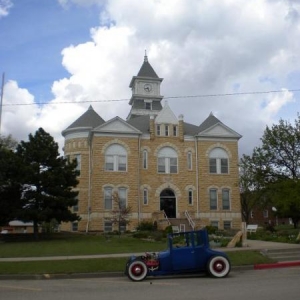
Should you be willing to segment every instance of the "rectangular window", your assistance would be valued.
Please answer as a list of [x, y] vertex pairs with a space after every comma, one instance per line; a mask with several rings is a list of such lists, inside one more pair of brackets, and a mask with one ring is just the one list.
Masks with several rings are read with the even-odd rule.
[[112, 222], [108, 221], [105, 221], [104, 224], [104, 232], [112, 232], [113, 228], [112, 227]]
[[105, 197], [104, 201], [105, 209], [110, 210], [112, 209], [112, 188], [105, 188], [104, 193], [104, 199]]
[[228, 159], [226, 158], [222, 158], [221, 161], [221, 173], [224, 174], [228, 174]]
[[173, 125], [173, 136], [177, 136], [177, 126], [175, 125]]
[[169, 125], [165, 125], [165, 136], [169, 136]]
[[231, 229], [231, 221], [225, 221], [224, 220], [223, 225], [224, 230], [228, 230]]
[[211, 226], [218, 228], [219, 228], [219, 222], [217, 221], [211, 221]]
[[209, 161], [209, 169], [210, 173], [217, 173], [217, 159], [213, 158], [210, 158]]
[[177, 173], [177, 158], [173, 158], [159, 157], [158, 160], [158, 173], [167, 173], [165, 174], [173, 173]]
[[118, 156], [118, 171], [126, 171], [126, 156]]
[[76, 154], [75, 157], [76, 163], [77, 161], [76, 171], [78, 172], [78, 176], [80, 175], [81, 169], [81, 156], [80, 154]]
[[125, 188], [119, 188], [118, 192], [119, 196], [120, 207], [121, 209], [126, 208], [127, 204], [126, 202], [128, 201], [126, 201], [127, 197], [127, 189]]
[[143, 152], [143, 168], [146, 169], [148, 168], [148, 153], [145, 149]]
[[143, 191], [143, 203], [144, 205], [148, 205], [148, 191], [149, 190], [145, 189]]
[[211, 189], [210, 192], [210, 210], [217, 210], [217, 190], [215, 189]]
[[114, 169], [114, 157], [110, 155], [106, 155], [105, 158], [105, 170], [109, 171], [113, 171]]
[[188, 170], [192, 170], [192, 153], [189, 151], [187, 154], [187, 166]]
[[78, 222], [73, 222], [72, 225], [72, 231], [78, 231]]
[[160, 157], [162, 158], [158, 158], [158, 173], [165, 173], [166, 171], [166, 161], [164, 157]]
[[263, 212], [263, 216], [264, 218], [268, 218], [268, 210], [264, 210]]
[[170, 172], [168, 173], [177, 173], [177, 158], [171, 158], [169, 159], [170, 165]]
[[145, 102], [145, 109], [147, 110], [151, 110], [152, 108], [152, 103], [150, 102]]
[[193, 204], [193, 193], [192, 189], [189, 189], [188, 194], [188, 204], [191, 205]]
[[160, 136], [161, 134], [161, 129], [160, 125], [157, 125], [156, 128], [156, 132], [157, 136]]
[[222, 209], [225, 210], [230, 210], [230, 194], [228, 189], [223, 189], [222, 192]]

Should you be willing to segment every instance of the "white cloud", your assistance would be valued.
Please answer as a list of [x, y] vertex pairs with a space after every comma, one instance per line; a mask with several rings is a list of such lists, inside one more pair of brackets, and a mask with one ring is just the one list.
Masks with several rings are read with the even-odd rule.
[[12, 8], [13, 4], [11, 0], [0, 0], [0, 20], [3, 16], [4, 17], [8, 15], [11, 8]]
[[[176, 115], [184, 114], [186, 123], [200, 124], [212, 111], [222, 122], [243, 135], [240, 153], [251, 151], [262, 135], [265, 126], [275, 122], [279, 119], [284, 108], [297, 102], [296, 96], [286, 90], [282, 93], [234, 95], [230, 96], [202, 97], [208, 94], [231, 94], [237, 92], [255, 92], [287, 89], [291, 75], [300, 71], [300, 44], [299, 1], [255, 0], [251, 1], [237, 0], [189, 0], [188, 6], [186, 0], [155, 0], [143, 1], [141, 6], [141, 0], [111, 0], [106, 3], [105, 10], [99, 10], [100, 20], [99, 27], [92, 28], [90, 39], [84, 43], [67, 47], [62, 50], [62, 64], [70, 74], [69, 78], [58, 79], [53, 83], [52, 90], [54, 97], [52, 104], [33, 110], [33, 116], [26, 129], [42, 127], [55, 135], [56, 140], [62, 140], [60, 132], [74, 121], [92, 104], [95, 110], [106, 120], [118, 116], [126, 118], [130, 109], [127, 101], [106, 101], [108, 100], [130, 98], [131, 92], [128, 87], [132, 76], [136, 75], [143, 61], [144, 50], [147, 49], [149, 60], [159, 76], [164, 78], [162, 85], [162, 94], [166, 96], [182, 96], [182, 98], [169, 99], [169, 105]], [[102, 4], [106, 1], [94, 0], [58, 0], [61, 5]], [[16, 123], [20, 126], [21, 120], [28, 123], [28, 118], [23, 117]], [[187, 98], [188, 95], [203, 95], [197, 98]], [[14, 93], [21, 93], [21, 89], [15, 86]], [[6, 130], [11, 133], [11, 129], [6, 122]], [[30, 96], [23, 93], [22, 97], [26, 100]], [[63, 102], [73, 102], [73, 104], [59, 104]], [[292, 111], [288, 117], [294, 116]]]
[[107, 0], [58, 0], [58, 2], [62, 7], [67, 8], [71, 5], [73, 4], [85, 7], [91, 6], [95, 4], [101, 4], [105, 2]]

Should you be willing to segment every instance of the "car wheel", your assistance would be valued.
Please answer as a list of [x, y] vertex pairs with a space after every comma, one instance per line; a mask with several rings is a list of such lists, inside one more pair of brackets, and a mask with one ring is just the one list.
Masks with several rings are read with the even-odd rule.
[[131, 262], [128, 267], [128, 277], [133, 281], [141, 281], [145, 279], [147, 275], [148, 269], [145, 263], [141, 260], [135, 260]]
[[225, 277], [229, 274], [231, 266], [230, 267], [230, 263], [228, 259], [222, 256], [213, 256], [209, 261], [207, 267], [208, 274], [214, 277], [220, 278]]

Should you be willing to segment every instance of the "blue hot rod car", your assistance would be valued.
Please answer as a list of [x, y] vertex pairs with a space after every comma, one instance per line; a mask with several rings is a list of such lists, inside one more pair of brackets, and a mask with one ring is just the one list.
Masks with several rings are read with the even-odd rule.
[[208, 235], [206, 229], [201, 230], [186, 232], [168, 234], [168, 249], [157, 253], [146, 253], [142, 256], [131, 256], [127, 261], [125, 273], [132, 281], [141, 281], [148, 276], [155, 276], [206, 272], [213, 277], [221, 278], [226, 276], [229, 274], [231, 267], [230, 262], [226, 254], [222, 252], [210, 249]]

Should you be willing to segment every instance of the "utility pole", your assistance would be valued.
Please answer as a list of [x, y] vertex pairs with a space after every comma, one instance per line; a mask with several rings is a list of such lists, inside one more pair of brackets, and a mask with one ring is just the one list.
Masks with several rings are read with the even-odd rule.
[[1, 125], [2, 109], [2, 105], [3, 99], [4, 89], [5, 73], [3, 73], [2, 76], [2, 81], [1, 90], [0, 105], [0, 137], [1, 135]]

